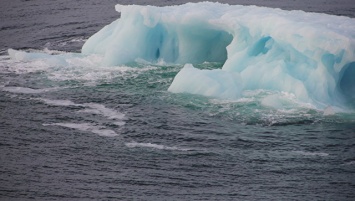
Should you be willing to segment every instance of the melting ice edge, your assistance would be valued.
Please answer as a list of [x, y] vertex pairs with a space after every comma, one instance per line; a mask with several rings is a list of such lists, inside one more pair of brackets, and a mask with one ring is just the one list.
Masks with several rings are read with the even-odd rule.
[[[122, 14], [120, 18], [108, 25], [88, 39], [82, 48], [82, 53], [78, 55], [49, 55], [42, 53], [30, 53], [9, 49], [9, 54], [12, 59], [22, 61], [40, 59], [46, 59], [50, 62], [60, 65], [66, 65], [69, 58], [93, 55], [101, 55], [102, 59], [97, 65], [111, 66], [122, 65], [141, 59], [153, 63], [163, 61], [167, 63], [185, 64], [184, 68], [177, 74], [168, 91], [175, 93], [189, 93], [215, 97], [223, 99], [240, 99], [243, 95], [243, 91], [262, 89], [292, 94], [301, 102], [310, 104], [321, 109], [331, 106], [342, 108], [354, 107], [355, 98], [355, 19], [351, 18], [299, 11], [288, 11], [263, 7], [231, 5], [216, 3], [205, 2], [201, 3], [188, 3], [183, 5], [163, 7], [128, 5], [116, 5], [116, 10]], [[205, 62], [219, 62], [224, 63], [222, 69], [206, 70], [197, 69], [192, 65]], [[279, 101], [271, 97], [271, 101]]]

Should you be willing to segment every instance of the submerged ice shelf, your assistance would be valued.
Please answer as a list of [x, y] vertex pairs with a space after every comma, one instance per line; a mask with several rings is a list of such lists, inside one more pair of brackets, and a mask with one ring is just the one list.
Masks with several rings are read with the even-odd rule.
[[[355, 19], [316, 13], [308, 13], [301, 11], [287, 11], [262, 7], [231, 5], [216, 3], [205, 2], [201, 3], [190, 3], [178, 6], [159, 7], [131, 5], [127, 6], [117, 5], [116, 10], [121, 13], [121, 18], [108, 25], [88, 39], [82, 48], [83, 55], [97, 54], [102, 56], [101, 65], [109, 66], [126, 64], [141, 59], [151, 62], [164, 61], [168, 63], [187, 64], [177, 75], [168, 90], [175, 93], [185, 92], [228, 99], [236, 99], [241, 97], [243, 91], [260, 89], [288, 93], [294, 95], [299, 101], [311, 104], [318, 108], [325, 108], [329, 106], [345, 107], [351, 105], [355, 102]], [[190, 65], [204, 62], [219, 62], [224, 63], [222, 69], [208, 70], [199, 70]]]

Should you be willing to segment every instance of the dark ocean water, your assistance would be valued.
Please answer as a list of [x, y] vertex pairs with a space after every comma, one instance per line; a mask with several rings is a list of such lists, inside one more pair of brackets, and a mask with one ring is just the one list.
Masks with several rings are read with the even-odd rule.
[[[102, 67], [92, 65], [91, 60], [73, 59], [67, 66], [57, 66], [40, 60], [25, 62], [12, 61], [7, 54], [8, 48], [59, 54], [63, 51], [75, 53], [79, 52], [85, 40], [103, 27], [120, 16], [114, 9], [115, 4], [132, 4], [132, 1], [102, 1], [88, 0], [84, 1], [4, 0], [0, 2], [0, 191], [0, 200], [221, 200], [355, 200], [355, 118], [353, 113], [324, 115], [324, 112], [306, 107], [280, 111], [261, 106], [258, 97], [270, 93], [266, 91], [251, 92], [250, 98], [235, 102], [222, 101], [194, 95], [168, 93], [167, 89], [182, 65], [165, 66], [137, 63], [132, 66]], [[290, 10], [294, 9], [355, 17], [355, 4], [349, 0], [336, 1], [318, 0], [310, 2], [301, 0], [287, 1], [276, 0], [256, 1], [219, 1], [223, 3], [266, 6]], [[136, 4], [165, 5], [181, 4], [188, 1], [135, 1]], [[201, 68], [217, 68], [222, 64], [202, 64]]]

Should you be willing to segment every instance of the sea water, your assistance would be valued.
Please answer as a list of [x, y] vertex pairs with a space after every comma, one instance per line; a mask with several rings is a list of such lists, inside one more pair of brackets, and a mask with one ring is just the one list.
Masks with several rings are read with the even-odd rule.
[[[185, 64], [171, 62], [138, 60], [124, 64], [107, 66], [101, 65], [103, 58], [99, 55], [81, 55], [81, 48], [90, 36], [120, 17], [114, 8], [116, 4], [132, 4], [127, 1], [88, 2], [2, 1], [1, 5], [0, 108], [0, 147], [1, 155], [0, 198], [4, 200], [19, 199], [51, 200], [56, 199], [71, 200], [75, 199], [90, 200], [257, 200], [352, 200], [355, 195], [355, 154], [355, 117], [352, 110], [330, 106], [320, 107], [309, 102], [300, 100], [294, 93], [264, 89], [237, 91], [236, 98], [200, 93], [173, 93], [168, 90], [181, 70], [186, 68]], [[301, 10], [353, 17], [354, 8], [350, 1], [335, 2], [321, 1], [312, 3], [300, 1], [226, 2], [233, 4], [252, 4], [290, 10]], [[224, 61], [211, 61], [192, 64], [195, 71], [221, 71]], [[148, 4], [159, 6], [186, 3], [182, 1], [155, 1]], [[8, 52], [9, 48], [21, 51], [22, 59], [14, 59]], [[24, 52], [31, 53], [31, 59], [27, 59]]]

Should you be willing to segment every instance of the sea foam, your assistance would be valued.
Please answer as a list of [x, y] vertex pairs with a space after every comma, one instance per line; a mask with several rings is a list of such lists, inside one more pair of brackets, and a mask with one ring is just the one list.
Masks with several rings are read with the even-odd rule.
[[91, 132], [100, 136], [109, 137], [114, 137], [119, 135], [114, 131], [109, 129], [107, 129], [103, 126], [98, 126], [93, 124], [87, 123], [53, 123], [51, 124], [42, 124], [45, 126], [59, 126], [74, 129], [81, 131], [87, 132]]
[[190, 151], [190, 149], [182, 148], [180, 148], [173, 146], [172, 147], [170, 146], [161, 145], [152, 143], [143, 143], [131, 142], [129, 143], [125, 143], [126, 146], [130, 148], [135, 148], [139, 147], [144, 148], [148, 148], [164, 150], [171, 150], [176, 151], [174, 150], [181, 151]]

